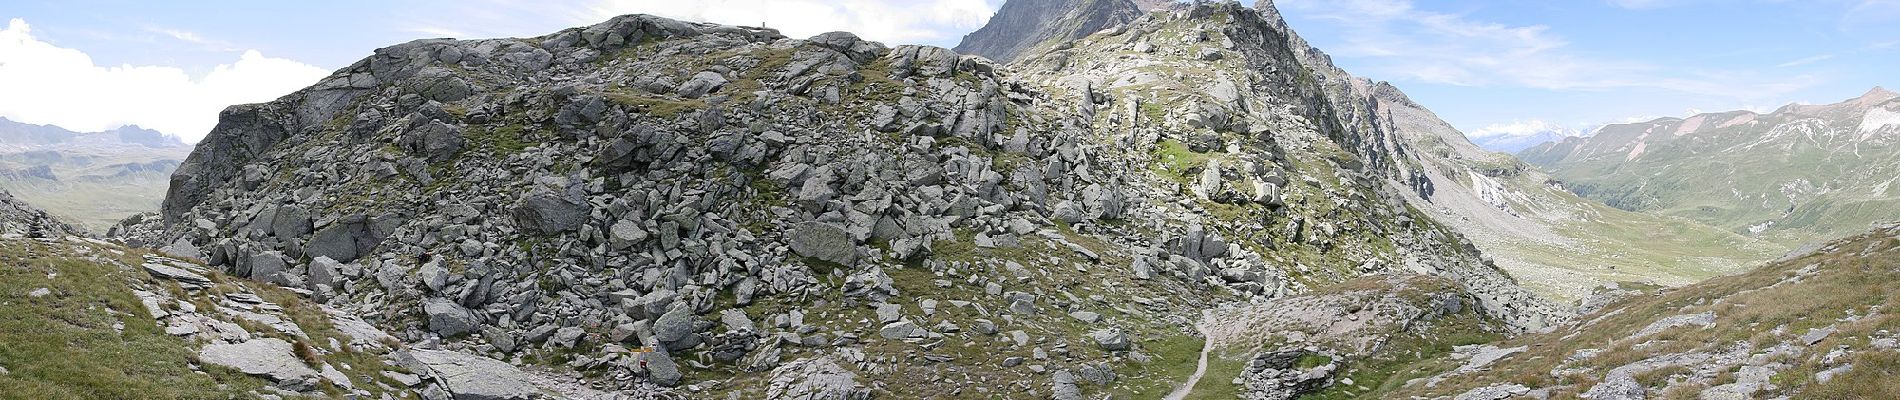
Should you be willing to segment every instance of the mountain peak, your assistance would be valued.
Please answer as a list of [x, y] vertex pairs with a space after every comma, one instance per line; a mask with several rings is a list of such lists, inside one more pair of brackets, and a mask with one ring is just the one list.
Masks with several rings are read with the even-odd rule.
[[[980, 55], [1002, 63], [1017, 59], [1025, 51], [1038, 44], [1053, 40], [1064, 41], [1081, 38], [1107, 27], [1128, 22], [1142, 15], [1144, 8], [1130, 0], [1010, 0], [1003, 4], [985, 26], [965, 36], [954, 49], [958, 53]], [[1147, 1], [1143, 3], [1154, 7], [1157, 2]]]
[[1900, 97], [1900, 93], [1896, 93], [1881, 86], [1876, 86], [1859, 98], [1861, 99], [1880, 101]]

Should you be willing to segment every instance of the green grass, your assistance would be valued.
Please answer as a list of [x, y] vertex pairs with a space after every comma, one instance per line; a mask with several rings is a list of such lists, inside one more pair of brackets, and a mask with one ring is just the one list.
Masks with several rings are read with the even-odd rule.
[[525, 150], [529, 145], [525, 138], [529, 133], [524, 125], [512, 124], [493, 128], [475, 128], [468, 131], [467, 137], [474, 148], [488, 150], [497, 155], [511, 155]]
[[1186, 380], [1198, 366], [1199, 354], [1206, 340], [1194, 336], [1179, 335], [1161, 338], [1148, 342], [1141, 343], [1141, 350], [1155, 358], [1148, 363], [1124, 363], [1115, 371], [1118, 376], [1134, 378], [1123, 384], [1110, 388], [1107, 392], [1116, 398], [1145, 399], [1159, 398], [1173, 391], [1176, 385]]
[[1208, 160], [1217, 157], [1206, 153], [1195, 152], [1179, 141], [1172, 139], [1165, 139], [1157, 143], [1153, 153], [1159, 169], [1165, 172], [1163, 175], [1184, 184], [1199, 178], [1191, 175], [1190, 171], [1195, 171], [1206, 166]]
[[[143, 272], [71, 257], [50, 256], [48, 246], [24, 241], [0, 241], [0, 316], [0, 363], [10, 372], [0, 375], [0, 398], [17, 399], [181, 399], [230, 398], [261, 386], [263, 382], [222, 368], [208, 367], [208, 373], [197, 373], [188, 366], [195, 355], [184, 341], [165, 334], [129, 289], [129, 283], [145, 279]], [[26, 294], [43, 286], [54, 293], [37, 299]], [[113, 323], [123, 324], [124, 332], [114, 332]]]
[[1239, 398], [1241, 392], [1244, 387], [1233, 383], [1234, 379], [1238, 378], [1246, 368], [1251, 358], [1250, 354], [1242, 353], [1230, 353], [1226, 351], [1215, 351], [1209, 355], [1208, 369], [1186, 398], [1193, 400], [1229, 400]]
[[[1860, 352], [1856, 373], [1846, 374], [1824, 385], [1814, 381], [1812, 373], [1832, 367], [1820, 361], [1823, 350], [1846, 344], [1856, 348], [1878, 330], [1900, 328], [1900, 316], [1869, 312], [1871, 307], [1900, 303], [1900, 240], [1890, 236], [1900, 232], [1892, 231], [1837, 241], [1839, 251], [1770, 264], [1745, 274], [1718, 278], [1660, 294], [1625, 299], [1586, 319], [1590, 324], [1509, 339], [1498, 346], [1534, 345], [1529, 351], [1492, 365], [1491, 371], [1457, 376], [1433, 388], [1408, 388], [1391, 394], [1398, 397], [1448, 395], [1491, 383], [1515, 382], [1536, 388], [1561, 383], [1579, 385], [1572, 389], [1583, 390], [1604, 371], [1654, 356], [1689, 351], [1715, 351], [1735, 343], [1748, 343], [1760, 348], [1789, 341], [1813, 328], [1833, 325], [1838, 331], [1800, 355], [1782, 361], [1794, 365], [1772, 379], [1782, 390], [1764, 397], [1786, 394], [1817, 398], [1891, 398], [1900, 385], [1888, 382], [1900, 359], [1882, 357], [1880, 352]], [[1708, 328], [1677, 328], [1634, 340], [1629, 335], [1663, 317], [1708, 311], [1718, 316], [1715, 324]], [[1551, 369], [1586, 367], [1600, 374], [1578, 378], [1549, 376]], [[1567, 356], [1585, 347], [1603, 350], [1596, 357], [1572, 364], [1561, 363]], [[1672, 371], [1658, 371], [1637, 377], [1653, 385], [1666, 381]], [[1782, 283], [1812, 264], [1816, 273], [1796, 283]], [[1709, 383], [1711, 387], [1733, 381], [1732, 376]], [[1842, 321], [1849, 314], [1864, 316], [1851, 321]]]

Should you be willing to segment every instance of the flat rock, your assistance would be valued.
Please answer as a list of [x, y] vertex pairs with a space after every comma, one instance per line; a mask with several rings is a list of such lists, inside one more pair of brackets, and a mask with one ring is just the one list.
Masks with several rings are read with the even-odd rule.
[[450, 351], [432, 350], [413, 350], [409, 353], [418, 361], [426, 366], [437, 380], [442, 383], [455, 400], [513, 400], [530, 399], [536, 397], [536, 392], [527, 375], [515, 367], [504, 362], [484, 357]]
[[181, 283], [185, 283], [200, 286], [207, 286], [211, 284], [211, 280], [199, 274], [184, 269], [156, 263], [145, 263], [141, 265], [145, 271], [156, 277], [173, 280]]
[[284, 340], [273, 338], [259, 338], [240, 343], [215, 343], [204, 346], [200, 351], [199, 360], [205, 363], [230, 367], [249, 375], [264, 377], [274, 382], [301, 381], [310, 381], [319, 376], [319, 372], [303, 363], [293, 352], [293, 346]]

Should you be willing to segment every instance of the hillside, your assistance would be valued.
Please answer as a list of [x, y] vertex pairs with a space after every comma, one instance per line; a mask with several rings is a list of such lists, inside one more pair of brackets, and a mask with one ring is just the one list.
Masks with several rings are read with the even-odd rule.
[[1625, 289], [1624, 298], [1580, 319], [1581, 323], [1551, 332], [1521, 336], [1490, 345], [1470, 347], [1466, 352], [1494, 356], [1435, 360], [1411, 366], [1419, 370], [1445, 372], [1409, 382], [1404, 389], [1380, 393], [1381, 398], [1446, 397], [1496, 399], [1524, 396], [1540, 398], [1782, 398], [1867, 399], [1900, 397], [1900, 386], [1891, 378], [1900, 371], [1900, 346], [1894, 333], [1900, 322], [1889, 309], [1900, 300], [1900, 226], [1890, 226], [1816, 247], [1812, 253], [1796, 253], [1741, 275], [1718, 278], [1682, 288], [1648, 291]]
[[[1333, 65], [1329, 57], [1288, 28], [1270, 2], [1261, 2], [1249, 23], [1233, 28], [1182, 26], [1156, 30], [1157, 23], [1146, 19], [1081, 40], [1039, 47], [1013, 66], [1041, 81], [1058, 82], [1070, 91], [1085, 88], [1105, 97], [1101, 105], [1077, 105], [1130, 132], [1185, 144], [1195, 157], [1193, 163], [1206, 163], [1207, 156], [1234, 152], [1223, 144], [1247, 136], [1269, 137], [1287, 155], [1340, 154], [1350, 157], [1295, 162], [1337, 165], [1369, 185], [1383, 186], [1410, 207], [1469, 238], [1493, 263], [1545, 297], [1569, 303], [1587, 297], [1594, 286], [1617, 282], [1680, 285], [1735, 272], [1780, 254], [1784, 248], [1681, 219], [1620, 211], [1566, 192], [1541, 172], [1509, 156], [1480, 149], [1458, 131], [1390, 84], [1358, 78]], [[1172, 11], [1185, 26], [1238, 6], [1217, 3]], [[1156, 122], [1173, 130], [1210, 129], [1217, 133], [1172, 138], [1143, 130]], [[1191, 164], [1173, 171], [1183, 180], [1195, 180]], [[1268, 54], [1244, 51], [1254, 47], [1278, 50]], [[1230, 59], [1236, 51], [1246, 58]]]
[[1686, 118], [1665, 118], [1642, 123], [1608, 125], [1589, 138], [1574, 138], [1529, 149], [1519, 156], [1547, 170], [1571, 191], [1622, 209], [1680, 217], [1786, 246], [1853, 234], [1900, 214], [1900, 186], [1894, 185], [1900, 170], [1900, 113], [1900, 95], [1877, 88], [1857, 98], [1826, 105], [1790, 105], [1764, 115], [1745, 111], [1702, 114]]
[[[918, 396], [973, 398], [1149, 396], [1171, 390], [1191, 373], [1201, 309], [1316, 292], [1372, 276], [1416, 275], [1465, 302], [1459, 315], [1497, 333], [1541, 329], [1567, 320], [1568, 310], [1537, 297], [1485, 260], [1471, 243], [1415, 207], [1383, 175], [1390, 165], [1319, 84], [1273, 14], [1226, 2], [1159, 11], [1009, 66], [931, 46], [886, 46], [839, 32], [794, 40], [767, 29], [688, 23], [638, 14], [526, 39], [424, 40], [388, 47], [312, 86], [270, 103], [233, 106], [174, 174], [160, 214], [115, 228], [121, 240], [203, 259], [232, 275], [308, 290], [319, 303], [357, 311], [397, 339], [585, 376], [597, 387], [719, 398]], [[1124, 79], [1158, 88], [1221, 87], [1203, 96], [1163, 98], [1109, 90]], [[1101, 64], [1144, 38], [1163, 38], [1123, 64], [1179, 68], [1166, 74]], [[1210, 81], [1201, 70], [1249, 80]]]

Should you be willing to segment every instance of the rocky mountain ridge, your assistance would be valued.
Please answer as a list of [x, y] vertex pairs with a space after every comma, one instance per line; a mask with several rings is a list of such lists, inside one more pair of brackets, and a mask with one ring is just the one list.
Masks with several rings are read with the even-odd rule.
[[953, 50], [959, 53], [982, 56], [1001, 63], [1007, 63], [1036, 47], [1062, 43], [1082, 38], [1108, 27], [1127, 23], [1141, 16], [1148, 7], [1159, 7], [1170, 2], [1149, 1], [1146, 5], [1130, 0], [1019, 0], [1005, 2], [983, 27], [965, 36]]
[[[906, 393], [991, 397], [1164, 392], [1180, 379], [1169, 344], [1188, 339], [1198, 310], [1220, 303], [1288, 296], [1372, 273], [1443, 276], [1497, 330], [1539, 329], [1564, 320], [1566, 311], [1542, 301], [1480, 258], [1471, 244], [1406, 204], [1403, 192], [1381, 182], [1398, 167], [1346, 120], [1313, 75], [1302, 71], [1321, 56], [1290, 35], [1273, 14], [1225, 2], [1158, 12], [1010, 67], [928, 46], [887, 47], [838, 32], [798, 41], [767, 30], [632, 16], [530, 39], [426, 40], [388, 47], [306, 89], [267, 104], [233, 106], [175, 174], [161, 214], [114, 229], [126, 241], [202, 258], [231, 274], [309, 290], [316, 301], [355, 310], [405, 343], [429, 342], [522, 365], [549, 365], [619, 379], [595, 381], [612, 389], [678, 387], [701, 396], [786, 397]], [[1119, 42], [1150, 64], [1195, 66], [1229, 76], [1223, 80], [1090, 63], [1126, 51], [1095, 46]], [[1225, 87], [1189, 97], [1138, 96], [1106, 90], [1124, 79], [1159, 87]]]

